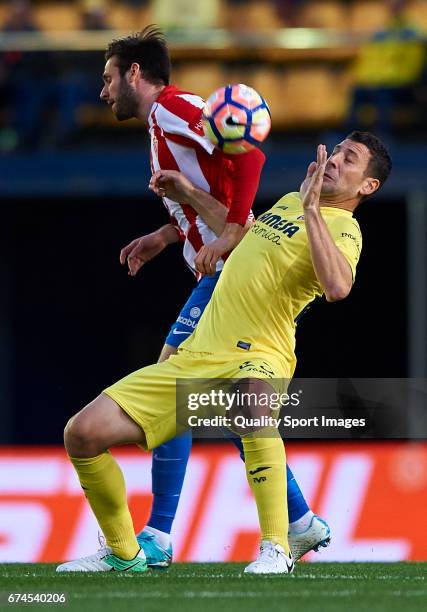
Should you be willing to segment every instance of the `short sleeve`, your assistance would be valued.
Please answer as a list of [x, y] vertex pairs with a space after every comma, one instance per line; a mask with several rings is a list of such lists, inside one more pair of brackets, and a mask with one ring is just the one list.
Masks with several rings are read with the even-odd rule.
[[232, 177], [233, 185], [233, 196], [227, 219], [227, 223], [236, 223], [244, 226], [249, 216], [255, 199], [259, 184], [261, 173], [265, 160], [265, 155], [257, 148], [246, 153], [227, 157], [233, 161], [233, 173]]
[[360, 228], [357, 222], [354, 218], [338, 218], [329, 228], [333, 239], [336, 245], [345, 257], [350, 265], [352, 272], [354, 282], [356, 274], [356, 267], [360, 257], [362, 246], [362, 236]]

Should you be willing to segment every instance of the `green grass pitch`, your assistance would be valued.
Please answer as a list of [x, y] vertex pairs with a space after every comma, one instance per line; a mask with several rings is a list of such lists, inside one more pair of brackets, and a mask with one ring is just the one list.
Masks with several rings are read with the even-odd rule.
[[[229, 612], [256, 612], [284, 610], [291, 612], [346, 612], [361, 611], [408, 612], [426, 610], [427, 593], [426, 582], [427, 563], [348, 563], [298, 564], [292, 576], [246, 576], [242, 574], [243, 564], [187, 564], [176, 563], [167, 571], [156, 571], [141, 575], [121, 573], [55, 574], [55, 566], [51, 564], [7, 564], [0, 566], [0, 610], [50, 609], [77, 610], [84, 612], [110, 611], [173, 612]], [[7, 601], [8, 593], [66, 593], [67, 604], [12, 604]]]

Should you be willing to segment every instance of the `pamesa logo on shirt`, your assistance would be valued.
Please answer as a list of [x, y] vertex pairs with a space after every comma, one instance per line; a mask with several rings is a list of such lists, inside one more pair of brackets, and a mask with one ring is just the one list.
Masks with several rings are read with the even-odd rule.
[[[301, 228], [294, 223], [280, 216], [280, 215], [267, 212], [260, 216], [251, 230], [254, 233], [268, 240], [274, 244], [280, 245], [282, 236], [290, 238]], [[259, 221], [268, 226], [272, 229], [270, 230], [259, 224]], [[279, 230], [280, 234], [273, 231], [271, 230]]]
[[286, 235], [290, 237], [298, 231], [299, 231], [300, 227], [289, 221], [279, 215], [268, 212], [259, 217], [258, 221], [262, 221], [265, 225], [267, 225], [273, 229], [277, 230]]

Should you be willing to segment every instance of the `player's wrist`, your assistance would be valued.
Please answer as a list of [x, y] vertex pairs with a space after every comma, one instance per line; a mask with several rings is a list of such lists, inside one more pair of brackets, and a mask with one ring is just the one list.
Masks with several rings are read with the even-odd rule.
[[238, 244], [239, 240], [236, 235], [232, 234], [222, 235], [214, 241], [214, 245], [217, 251], [221, 253], [221, 255], [231, 250]]
[[320, 216], [320, 208], [318, 203], [316, 204], [309, 204], [306, 206], [304, 206], [304, 211], [305, 219], [307, 222], [307, 218], [313, 218], [311, 219], [319, 218]]
[[159, 246], [160, 247], [164, 248], [170, 244], [174, 243], [179, 241], [179, 233], [178, 229], [171, 224], [168, 224], [158, 229], [155, 233]]

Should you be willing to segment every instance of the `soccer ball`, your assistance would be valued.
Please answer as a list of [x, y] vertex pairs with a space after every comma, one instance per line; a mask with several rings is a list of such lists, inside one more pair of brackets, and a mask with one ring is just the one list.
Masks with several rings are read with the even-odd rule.
[[271, 116], [268, 106], [262, 96], [252, 88], [242, 84], [234, 84], [219, 88], [207, 100], [203, 113], [203, 123], [205, 134], [211, 142], [226, 153], [236, 154], [247, 152], [260, 143], [267, 137], [271, 127]]

